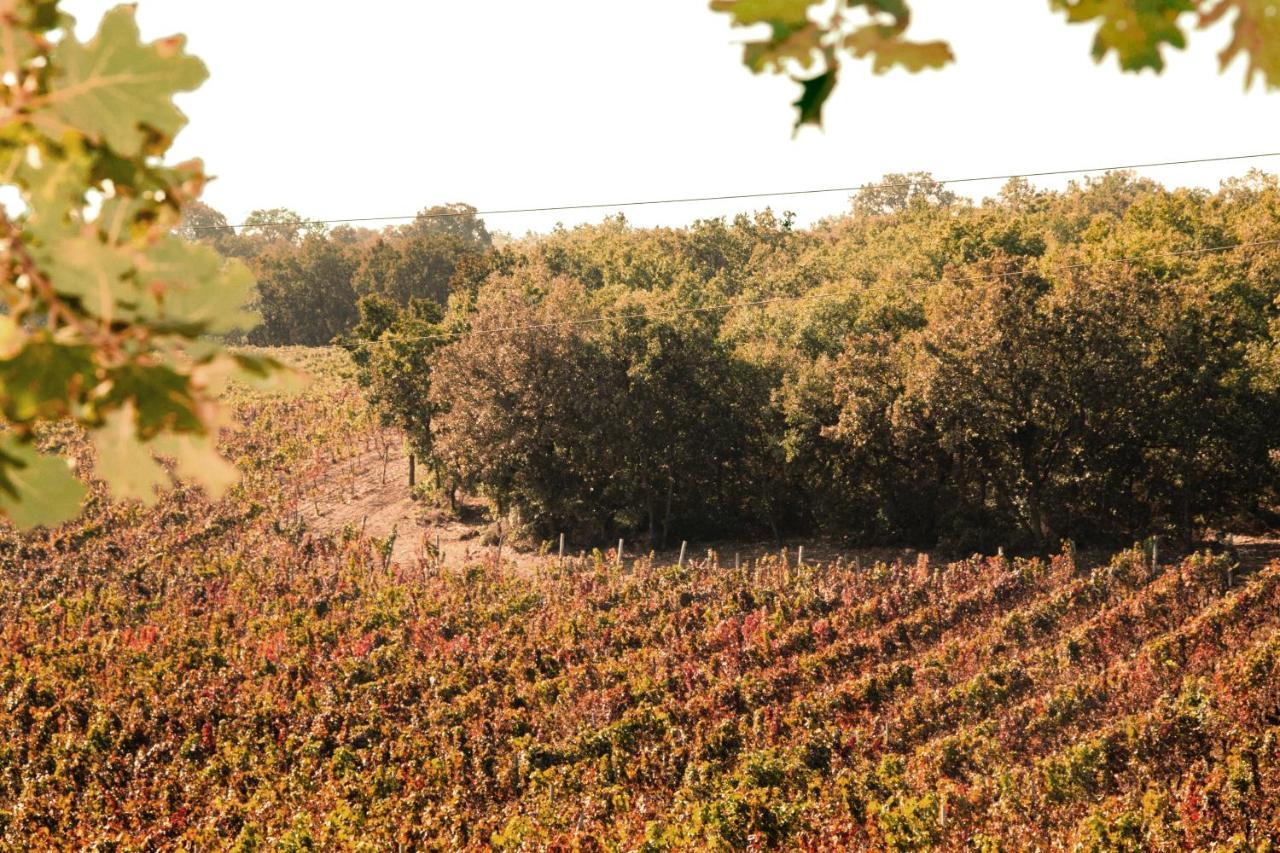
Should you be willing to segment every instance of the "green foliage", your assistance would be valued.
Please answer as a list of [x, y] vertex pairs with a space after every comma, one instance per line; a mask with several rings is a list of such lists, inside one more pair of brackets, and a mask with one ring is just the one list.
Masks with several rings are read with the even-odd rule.
[[[729, 14], [734, 26], [767, 26], [766, 36], [746, 41], [743, 62], [754, 74], [764, 70], [791, 74], [803, 91], [797, 102], [797, 129], [806, 124], [820, 125], [823, 105], [834, 90], [844, 52], [858, 59], [871, 58], [874, 74], [899, 66], [911, 72], [942, 67], [956, 59], [946, 41], [916, 42], [905, 37], [913, 16], [906, 0], [838, 0], [833, 5], [811, 0], [711, 0], [711, 9]], [[1232, 39], [1219, 55], [1223, 69], [1241, 54], [1247, 56], [1246, 84], [1261, 76], [1268, 88], [1280, 87], [1280, 19], [1271, 0], [1049, 0], [1053, 10], [1064, 12], [1068, 23], [1098, 23], [1091, 54], [1098, 62], [1114, 51], [1122, 71], [1164, 70], [1163, 47], [1186, 48], [1188, 27], [1203, 29], [1234, 13]]]
[[25, 528], [64, 520], [74, 514], [85, 493], [85, 488], [74, 476], [64, 461], [38, 451], [11, 436], [5, 436], [0, 444], [0, 509], [19, 527]]
[[[614, 302], [617, 320], [607, 323], [587, 321], [594, 304], [583, 288], [534, 265], [512, 277], [492, 279], [470, 321], [474, 331], [439, 353], [430, 401], [437, 414], [433, 426], [435, 450], [446, 469], [546, 536], [565, 529], [593, 537], [620, 530], [644, 530], [654, 544], [665, 542], [675, 522], [684, 530], [731, 529], [740, 522], [738, 497], [752, 490], [755, 459], [749, 454], [754, 416], [766, 403], [751, 367], [733, 356], [710, 323], [664, 320], [661, 315], [672, 298], [635, 291]], [[517, 295], [522, 291], [543, 294], [536, 306]]]
[[431, 300], [412, 298], [408, 307], [402, 311], [394, 301], [372, 292], [358, 301], [360, 320], [340, 342], [351, 354], [358, 369], [357, 376], [370, 403], [378, 409], [383, 423], [396, 426], [404, 432], [416, 453], [426, 462], [433, 457], [432, 418], [436, 407], [430, 400], [433, 368], [431, 355], [450, 338], [441, 307]]
[[349, 329], [357, 317], [356, 294], [353, 283], [357, 262], [350, 253], [323, 236], [313, 235], [302, 239], [297, 246], [285, 240], [271, 245], [252, 261], [258, 272], [259, 301], [257, 305], [264, 322], [249, 335], [251, 342], [264, 344], [325, 345]]
[[[485, 277], [451, 292], [449, 332], [428, 359], [388, 372], [386, 398], [399, 386], [401, 411], [432, 414], [414, 428], [419, 448], [432, 447], [447, 477], [482, 491], [538, 534], [639, 534], [658, 544], [670, 537], [820, 530], [872, 539], [994, 548], [997, 544], [1047, 547], [1062, 539], [1116, 543], [1162, 530], [1187, 533], [1237, 520], [1274, 518], [1280, 411], [1276, 365], [1280, 189], [1260, 173], [1228, 184], [1219, 192], [1172, 191], [1119, 172], [1058, 192], [1040, 192], [1017, 180], [977, 206], [963, 201], [925, 173], [891, 176], [856, 193], [849, 214], [801, 231], [771, 214], [701, 222], [683, 229], [637, 229], [620, 217], [483, 254]], [[433, 371], [429, 406], [411, 387]]]
[[[222, 213], [196, 201], [185, 208], [178, 233], [186, 242], [206, 244], [223, 257], [241, 259], [252, 269], [258, 283], [254, 307], [264, 321], [248, 335], [248, 340], [259, 345], [326, 345], [351, 332], [359, 319], [358, 300], [376, 294], [407, 308], [416, 301], [433, 300], [443, 308], [455, 293], [473, 296], [483, 278], [504, 265], [503, 250], [492, 248], [493, 238], [471, 205], [453, 204], [424, 208], [412, 223], [375, 230], [339, 225], [330, 229], [285, 207], [252, 211], [239, 229], [232, 227]], [[242, 339], [238, 332], [226, 332], [231, 338]]]
[[18, 211], [0, 211], [4, 250], [0, 284], [5, 306], [0, 328], [0, 393], [6, 430], [0, 462], [1, 510], [21, 526], [62, 521], [75, 513], [84, 490], [73, 485], [65, 462], [35, 451], [38, 424], [68, 418], [90, 431], [100, 452], [96, 473], [105, 477], [117, 496], [150, 499], [169, 478], [154, 457], [176, 458], [178, 469], [216, 494], [232, 477], [212, 447], [223, 418], [212, 394], [225, 377], [236, 374], [266, 376], [278, 368], [270, 358], [228, 355], [205, 337], [247, 327], [255, 320], [243, 307], [253, 293], [249, 271], [207, 249], [170, 236], [187, 204], [195, 202], [206, 179], [198, 160], [166, 167], [161, 159], [186, 120], [173, 103], [174, 94], [196, 88], [206, 76], [203, 64], [185, 53], [182, 36], [142, 44], [130, 6], [109, 11], [90, 41], [81, 43], [54, 1], [15, 0], [0, 10], [0, 64], [4, 68], [0, 171], [22, 200]]

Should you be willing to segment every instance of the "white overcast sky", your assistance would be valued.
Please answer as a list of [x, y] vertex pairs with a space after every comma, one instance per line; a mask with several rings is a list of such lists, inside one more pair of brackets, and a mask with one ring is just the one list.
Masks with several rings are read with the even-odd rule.
[[[1046, 0], [914, 1], [913, 37], [950, 39], [958, 62], [941, 71], [874, 76], [865, 63], [849, 63], [826, 111], [825, 130], [807, 129], [792, 139], [794, 84], [781, 76], [749, 74], [740, 61], [742, 35], [702, 0], [571, 0], [460, 2], [405, 0], [140, 0], [137, 20], [148, 39], [183, 32], [212, 75], [200, 90], [179, 99], [191, 122], [174, 147], [176, 157], [201, 156], [216, 178], [205, 199], [237, 222], [251, 209], [283, 206], [320, 219], [410, 214], [429, 204], [464, 200], [482, 209], [859, 185], [892, 171], [929, 170], [942, 179], [1280, 150], [1280, 93], [1244, 92], [1242, 59], [1219, 75], [1216, 53], [1230, 38], [1226, 25], [1193, 34], [1188, 51], [1170, 51], [1163, 76], [1120, 74], [1112, 57], [1100, 66], [1089, 55], [1093, 26], [1067, 26]], [[628, 218], [640, 224], [672, 224], [763, 207], [796, 211], [804, 222], [846, 208], [844, 194], [756, 201], [689, 204], [629, 209]], [[490, 227], [515, 234], [601, 218], [605, 211], [487, 217]], [[1147, 170], [1165, 184], [1213, 186], [1251, 163]], [[86, 39], [109, 1], [65, 0]], [[996, 183], [956, 187], [975, 197], [995, 192]], [[1255, 164], [1280, 171], [1280, 157]], [[1036, 182], [1061, 187], [1063, 179]]]

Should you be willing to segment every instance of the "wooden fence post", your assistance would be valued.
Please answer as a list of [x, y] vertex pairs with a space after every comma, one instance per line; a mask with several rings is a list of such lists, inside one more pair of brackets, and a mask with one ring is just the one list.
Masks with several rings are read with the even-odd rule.
[[686, 556], [687, 542], [682, 540], [680, 552], [678, 562], [679, 567], [683, 568]]
[[559, 535], [559, 542], [558, 563], [563, 566], [565, 546], [565, 535], [562, 531]]
[[622, 567], [624, 544], [624, 540], [620, 538], [618, 542], [616, 557], [616, 566]]
[[410, 488], [414, 487], [416, 483], [416, 465], [415, 454], [411, 453], [409, 455], [409, 484]]
[[798, 547], [797, 562], [797, 566], [803, 566], [804, 547], [802, 545]]

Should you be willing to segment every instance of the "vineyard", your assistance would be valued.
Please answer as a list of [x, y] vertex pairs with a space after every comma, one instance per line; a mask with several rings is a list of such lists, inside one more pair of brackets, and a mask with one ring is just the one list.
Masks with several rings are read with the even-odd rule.
[[[343, 462], [384, 442], [339, 352], [294, 350], [283, 355], [321, 378], [292, 396], [238, 388], [227, 393], [239, 423], [223, 447], [244, 478], [216, 504], [183, 486], [151, 508], [112, 502], [96, 487], [81, 518], [53, 531], [0, 535], [0, 848], [442, 849], [485, 848], [629, 849], [803, 847], [814, 849], [1181, 849], [1214, 845], [1263, 851], [1280, 832], [1280, 562], [1201, 554], [1155, 564], [1141, 547], [1096, 564], [1066, 551], [1046, 559], [983, 557], [954, 561], [796, 563], [794, 553], [734, 564], [711, 553], [680, 566], [641, 558], [618, 566], [609, 552], [531, 561], [392, 559], [388, 542], [350, 525], [325, 534], [307, 521], [308, 483], [340, 483]], [[76, 435], [44, 436], [92, 467]]]

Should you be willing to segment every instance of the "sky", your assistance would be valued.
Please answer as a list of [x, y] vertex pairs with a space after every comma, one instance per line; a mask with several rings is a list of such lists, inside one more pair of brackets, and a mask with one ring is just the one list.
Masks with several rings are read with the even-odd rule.
[[[700, 0], [571, 0], [459, 2], [408, 0], [139, 0], [137, 17], [145, 38], [184, 33], [212, 74], [201, 90], [178, 97], [191, 122], [174, 143], [173, 158], [201, 157], [215, 179], [204, 199], [237, 223], [254, 208], [288, 207], [316, 220], [409, 215], [433, 203], [464, 202], [488, 209], [856, 186], [891, 172], [923, 170], [945, 179], [1280, 151], [1280, 92], [1244, 91], [1242, 58], [1220, 75], [1216, 54], [1231, 37], [1226, 23], [1192, 35], [1187, 51], [1169, 51], [1165, 73], [1121, 74], [1112, 58], [1098, 66], [1091, 58], [1092, 26], [1067, 24], [1044, 0], [913, 0], [912, 37], [949, 39], [958, 61], [938, 72], [872, 74], [868, 63], [849, 61], [825, 113], [825, 128], [791, 133], [797, 86], [783, 76], [751, 74], [741, 63], [742, 32]], [[762, 208], [794, 211], [803, 223], [847, 209], [847, 192], [800, 197], [655, 206], [625, 210], [632, 223], [672, 225]], [[1142, 170], [1167, 185], [1209, 187], [1254, 165], [1280, 172], [1280, 157], [1258, 161]], [[608, 209], [485, 217], [490, 228], [516, 235], [602, 219]], [[86, 39], [110, 1], [64, 0]], [[996, 193], [998, 182], [954, 187], [975, 198]], [[1035, 180], [1040, 186], [1061, 187], [1069, 178]]]

